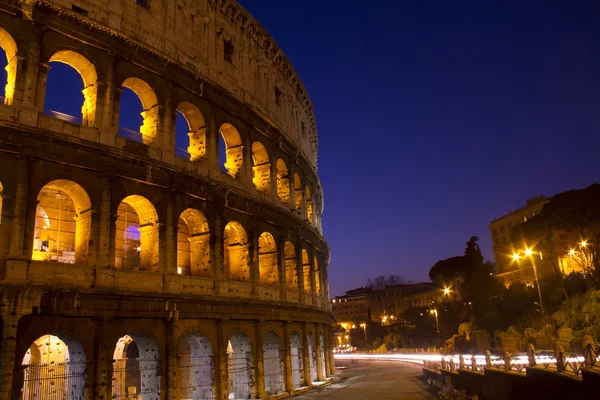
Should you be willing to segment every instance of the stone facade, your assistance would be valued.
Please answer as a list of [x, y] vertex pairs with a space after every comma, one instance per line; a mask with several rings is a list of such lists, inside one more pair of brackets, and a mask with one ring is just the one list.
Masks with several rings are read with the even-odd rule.
[[[0, 45], [7, 55], [7, 82], [0, 118], [0, 399], [41, 398], [98, 399], [123, 398], [155, 399], [266, 398], [297, 392], [334, 374], [328, 278], [329, 249], [321, 233], [322, 192], [316, 171], [317, 141], [312, 106], [304, 88], [288, 61], [264, 29], [234, 1], [91, 0], [53, 1], [3, 0], [0, 4]], [[76, 123], [43, 111], [49, 65], [55, 61], [72, 66], [81, 75], [84, 86], [80, 120]], [[139, 132], [124, 132], [118, 127], [121, 88], [132, 89], [144, 107]], [[190, 143], [184, 154], [175, 152], [175, 111], [181, 112], [188, 122]], [[219, 138], [225, 141], [225, 165], [219, 166]]]

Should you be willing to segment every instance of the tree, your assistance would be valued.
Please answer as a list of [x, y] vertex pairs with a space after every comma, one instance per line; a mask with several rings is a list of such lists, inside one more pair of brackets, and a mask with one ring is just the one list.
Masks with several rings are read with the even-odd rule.
[[395, 274], [391, 274], [387, 276], [383, 275], [376, 276], [375, 278], [368, 278], [366, 283], [366, 287], [373, 290], [383, 290], [386, 285], [393, 285], [402, 284], [406, 283], [405, 279], [401, 276]]
[[429, 272], [429, 276], [432, 282], [433, 282], [440, 287], [449, 285], [464, 274], [467, 266], [466, 260], [464, 256], [456, 256], [436, 262]]

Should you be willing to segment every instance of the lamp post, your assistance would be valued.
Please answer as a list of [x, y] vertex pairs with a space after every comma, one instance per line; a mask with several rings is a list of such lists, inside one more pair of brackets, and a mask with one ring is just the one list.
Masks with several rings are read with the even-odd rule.
[[[541, 290], [538, 277], [537, 270], [535, 262], [533, 255], [533, 251], [529, 248], [526, 248], [524, 252], [531, 262], [534, 273], [534, 277], [536, 284], [537, 287], [540, 304], [541, 312], [542, 316], [544, 316], [544, 310], [542, 297]], [[513, 254], [513, 259], [518, 262], [520, 258], [519, 253], [514, 252], [516, 253]]]
[[430, 314], [431, 314], [435, 315], [436, 326], [437, 336], [437, 346], [439, 349], [440, 345], [440, 333], [438, 317], [438, 310], [436, 309], [432, 309], [434, 310], [430, 310]]
[[360, 324], [360, 327], [362, 327], [364, 332], [364, 339], [366, 343], [367, 340], [367, 332], [366, 330], [367, 324], [363, 322], [363, 323]]

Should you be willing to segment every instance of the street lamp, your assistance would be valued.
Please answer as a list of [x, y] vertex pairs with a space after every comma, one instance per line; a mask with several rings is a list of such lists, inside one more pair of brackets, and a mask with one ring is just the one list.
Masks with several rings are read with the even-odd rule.
[[[529, 259], [532, 265], [532, 266], [534, 273], [534, 277], [537, 287], [540, 303], [541, 313], [543, 317], [544, 315], [544, 309], [542, 297], [541, 290], [539, 283], [538, 275], [534, 257], [533, 256], [534, 254], [531, 248], [526, 248], [524, 252], [524, 253]], [[512, 258], [516, 261], [518, 261], [520, 257], [518, 253], [514, 253]], [[541, 257], [541, 252], [540, 255]]]
[[440, 345], [440, 333], [438, 317], [438, 310], [436, 309], [432, 309], [434, 310], [430, 310], [430, 314], [431, 314], [435, 315], [436, 326], [437, 336], [437, 346], [439, 349]]
[[367, 340], [367, 332], [366, 330], [367, 324], [363, 322], [363, 323], [360, 324], [360, 327], [362, 327], [364, 331], [364, 339], [366, 343]]

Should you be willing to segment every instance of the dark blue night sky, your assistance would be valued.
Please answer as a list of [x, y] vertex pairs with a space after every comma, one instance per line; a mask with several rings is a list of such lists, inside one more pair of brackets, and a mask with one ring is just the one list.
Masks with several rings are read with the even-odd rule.
[[[571, 188], [581, 188], [599, 181], [600, 150], [600, 1], [415, 1], [306, 0], [302, 2], [243, 0], [241, 2], [272, 35], [300, 74], [315, 106], [321, 148], [319, 152], [319, 170], [325, 194], [324, 237], [328, 240], [332, 254], [329, 268], [331, 295], [363, 285], [367, 277], [392, 273], [403, 275], [407, 280], [428, 280], [428, 270], [438, 260], [462, 253], [469, 236], [478, 235], [485, 257], [492, 258], [490, 235], [487, 226], [492, 219], [524, 205], [526, 200], [539, 194], [551, 195]], [[48, 84], [49, 93], [60, 93], [47, 98], [47, 108], [79, 116], [82, 102], [81, 87], [65, 84], [68, 74], [80, 82], [80, 77], [68, 67], [53, 62]], [[137, 115], [141, 106], [135, 95], [126, 93], [123, 102]], [[122, 125], [137, 130], [142, 118], [123, 120]], [[79, 94], [81, 102], [67, 107], [65, 100]]]

